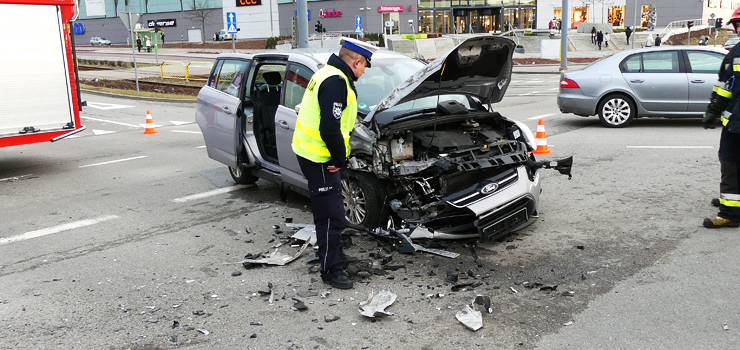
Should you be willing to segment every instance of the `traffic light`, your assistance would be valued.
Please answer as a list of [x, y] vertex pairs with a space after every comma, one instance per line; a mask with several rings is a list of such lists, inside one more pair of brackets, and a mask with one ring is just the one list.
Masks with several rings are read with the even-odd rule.
[[154, 31], [155, 33], [161, 31], [159, 24], [155, 21], [154, 27]]
[[325, 29], [322, 25], [322, 32], [325, 33], [326, 33], [326, 27]]
[[323, 27], [321, 23], [319, 22], [321, 21], [317, 21], [317, 23], [315, 25], [315, 31], [319, 33], [321, 33], [323, 29]]
[[717, 18], [715, 22], [715, 28], [719, 29], [720, 28], [723, 26], [723, 18]]
[[686, 27], [687, 26], [689, 28], [693, 27], [694, 25], [694, 21], [687, 21]]

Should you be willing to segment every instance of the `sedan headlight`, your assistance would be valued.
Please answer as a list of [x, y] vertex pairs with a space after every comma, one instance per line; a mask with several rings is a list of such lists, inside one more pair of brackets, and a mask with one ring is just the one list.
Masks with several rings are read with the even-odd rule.
[[520, 121], [512, 120], [517, 126], [521, 132], [522, 136], [529, 147], [533, 150], [537, 149], [537, 148], [534, 135], [529, 127]]

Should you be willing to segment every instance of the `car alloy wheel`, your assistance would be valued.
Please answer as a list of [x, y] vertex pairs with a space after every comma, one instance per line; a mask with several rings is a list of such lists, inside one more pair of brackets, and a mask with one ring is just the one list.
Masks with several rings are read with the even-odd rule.
[[622, 95], [610, 95], [603, 99], [599, 105], [598, 112], [599, 110], [599, 116], [602, 124], [608, 127], [624, 127], [631, 123], [636, 112], [635, 107], [631, 100]]
[[233, 167], [229, 167], [229, 172], [233, 180], [238, 184], [252, 184], [256, 182], [259, 178], [251, 174], [251, 172], [241, 166]]
[[353, 171], [348, 169], [343, 169], [341, 182], [345, 216], [345, 220], [350, 223], [364, 226], [368, 228], [374, 228], [379, 226], [380, 221], [383, 217], [387, 217], [387, 211], [383, 207], [382, 199], [384, 198], [382, 186], [375, 176], [369, 173]]
[[342, 194], [344, 202], [345, 218], [348, 221], [354, 224], [362, 224], [365, 220], [367, 216], [367, 204], [366, 195], [360, 186], [356, 179], [347, 178], [341, 180], [342, 190]]

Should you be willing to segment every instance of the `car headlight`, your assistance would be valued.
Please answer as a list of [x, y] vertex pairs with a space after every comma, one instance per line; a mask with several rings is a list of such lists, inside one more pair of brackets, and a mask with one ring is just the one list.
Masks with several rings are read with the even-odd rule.
[[512, 120], [517, 126], [521, 132], [523, 137], [525, 141], [532, 150], [538, 149], [537, 148], [534, 135], [529, 127], [520, 121]]

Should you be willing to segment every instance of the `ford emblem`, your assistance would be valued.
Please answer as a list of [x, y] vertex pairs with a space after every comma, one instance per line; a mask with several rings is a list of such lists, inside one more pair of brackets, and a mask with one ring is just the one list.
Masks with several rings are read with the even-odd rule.
[[498, 189], [498, 183], [489, 183], [480, 190], [480, 193], [483, 194], [488, 194], [494, 192]]

